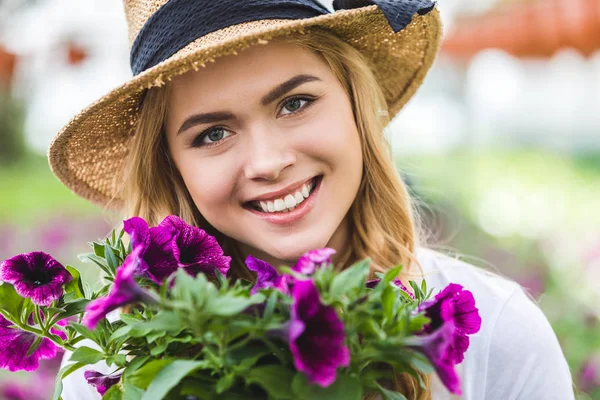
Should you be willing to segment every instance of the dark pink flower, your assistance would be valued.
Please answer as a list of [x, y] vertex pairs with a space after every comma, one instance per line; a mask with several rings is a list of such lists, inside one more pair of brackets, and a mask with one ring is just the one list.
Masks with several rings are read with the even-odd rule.
[[[415, 298], [414, 294], [409, 291], [399, 278], [395, 278], [392, 283], [401, 289], [401, 290], [405, 292], [414, 300]], [[371, 280], [366, 283], [367, 288], [375, 288], [380, 281], [380, 279], [374, 279], [376, 280]]]
[[23, 370], [28, 371], [33, 371], [38, 368], [40, 359], [53, 359], [57, 354], [59, 349], [53, 342], [46, 338], [42, 340], [40, 346], [29, 356], [27, 356], [28, 351], [37, 338], [35, 334], [23, 331], [16, 327], [9, 321], [0, 314], [0, 368], [15, 371]]
[[251, 291], [252, 295], [262, 289], [273, 288], [289, 296], [290, 294], [289, 285], [292, 277], [285, 275], [279, 275], [273, 266], [266, 262], [249, 255], [245, 262], [249, 270], [257, 273], [257, 279], [255, 284]]
[[454, 368], [455, 364], [454, 360], [454, 356], [451, 351], [452, 347], [456, 328], [451, 320], [432, 333], [425, 335], [412, 337], [406, 340], [405, 345], [423, 354], [429, 359], [441, 381], [452, 394], [461, 395], [460, 380]]
[[66, 269], [66, 268], [48, 254], [41, 252], [33, 252], [18, 255], [7, 260], [0, 264], [0, 280], [7, 282], [13, 285], [17, 293], [23, 297], [30, 298], [35, 305], [48, 306], [54, 301], [59, 299], [63, 293], [63, 286], [72, 280], [72, 276]]
[[84, 372], [84, 376], [88, 383], [95, 388], [102, 397], [108, 389], [119, 382], [122, 374], [106, 375], [96, 371], [88, 370]]
[[169, 276], [177, 270], [177, 262], [173, 254], [172, 247], [172, 240], [175, 233], [172, 229], [168, 229], [157, 227], [150, 228], [143, 218], [135, 217], [128, 220], [124, 221], [124, 229], [130, 236], [133, 249], [139, 249], [140, 256], [144, 261], [145, 271], [137, 271], [136, 276], [140, 275], [145, 276], [160, 284]]
[[333, 307], [323, 305], [320, 300], [320, 295], [313, 281], [309, 280], [295, 282], [292, 292], [293, 301], [289, 331], [289, 343], [296, 369], [306, 374], [310, 382], [326, 387], [330, 385], [335, 381], [337, 368], [348, 366], [350, 361], [350, 355], [349, 350], [344, 343], [345, 337], [344, 326]]
[[105, 297], [97, 299], [88, 304], [82, 323], [90, 329], [94, 329], [99, 321], [103, 319], [108, 313], [128, 304], [140, 302], [152, 302], [153, 300], [148, 293], [138, 286], [134, 279], [137, 270], [146, 270], [143, 266], [144, 261], [140, 256], [141, 248], [136, 248], [132, 252], [125, 260], [122, 266], [117, 269], [114, 282], [108, 295]]
[[173, 215], [167, 217], [156, 227], [149, 228], [147, 224], [142, 218], [136, 217], [124, 221], [124, 229], [132, 237], [132, 247], [142, 247], [141, 256], [148, 267], [147, 275], [157, 283], [161, 283], [179, 268], [183, 268], [192, 276], [202, 273], [214, 275], [216, 269], [225, 276], [229, 270], [231, 258], [224, 255], [222, 250], [215, 238], [199, 228], [188, 225], [179, 217]]
[[297, 272], [302, 274], [309, 275], [313, 274], [316, 268], [323, 266], [325, 264], [331, 264], [331, 256], [336, 253], [336, 250], [329, 248], [319, 249], [310, 251], [306, 253], [301, 257], [298, 260], [292, 269]]
[[225, 256], [222, 249], [219, 245], [215, 238], [199, 228], [189, 225], [177, 216], [172, 215], [165, 218], [158, 227], [165, 229], [171, 229], [176, 233], [171, 241], [172, 250], [179, 267], [185, 269], [190, 275], [194, 276], [199, 273], [214, 274], [215, 269], [225, 276], [230, 268], [231, 257]]
[[451, 283], [433, 299], [421, 303], [418, 310], [420, 312], [424, 311], [426, 316], [432, 320], [426, 325], [420, 334], [429, 334], [436, 331], [446, 324], [450, 322], [456, 327], [452, 344], [449, 351], [452, 359], [456, 365], [464, 360], [464, 354], [468, 349], [470, 342], [468, 335], [476, 333], [480, 330], [481, 324], [481, 318], [475, 305], [475, 301], [471, 292], [463, 289], [462, 285]]

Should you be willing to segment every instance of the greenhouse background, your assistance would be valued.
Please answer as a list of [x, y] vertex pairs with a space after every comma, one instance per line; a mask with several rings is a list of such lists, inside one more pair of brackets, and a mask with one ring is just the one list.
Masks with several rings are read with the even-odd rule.
[[[398, 167], [413, 192], [426, 228], [429, 246], [515, 279], [535, 297], [553, 325], [571, 368], [579, 399], [600, 399], [600, 181], [600, 0], [445, 0], [438, 3], [446, 27], [441, 53], [421, 89], [389, 126], [386, 133], [393, 148]], [[85, 243], [106, 235], [111, 228], [111, 221], [101, 210], [70, 193], [51, 175], [45, 156], [47, 146], [59, 129], [81, 109], [130, 77], [127, 37], [121, 0], [0, 0], [0, 261], [21, 252], [43, 249], [66, 264], [76, 265], [87, 271], [85, 278], [93, 285], [94, 270], [81, 262], [73, 255], [87, 251]], [[51, 360], [34, 374], [0, 372], [0, 399], [49, 399], [59, 360]], [[35, 378], [34, 392], [28, 383]]]

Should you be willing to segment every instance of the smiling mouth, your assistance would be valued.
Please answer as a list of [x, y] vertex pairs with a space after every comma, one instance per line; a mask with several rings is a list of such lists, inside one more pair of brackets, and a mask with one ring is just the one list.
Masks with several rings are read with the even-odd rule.
[[306, 201], [312, 194], [320, 182], [323, 176], [320, 175], [313, 178], [294, 192], [275, 199], [271, 199], [267, 201], [252, 201], [244, 204], [244, 208], [267, 214], [284, 214], [294, 210]]

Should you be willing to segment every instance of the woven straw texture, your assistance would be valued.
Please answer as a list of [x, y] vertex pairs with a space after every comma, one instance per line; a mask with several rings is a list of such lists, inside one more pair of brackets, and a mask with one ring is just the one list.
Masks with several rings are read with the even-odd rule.
[[[441, 32], [441, 24], [437, 8], [425, 15], [415, 15], [411, 23], [400, 32], [394, 34], [382, 12], [375, 5], [351, 10], [341, 10], [334, 13], [313, 18], [298, 20], [263, 20], [235, 25], [206, 35], [189, 44], [167, 60], [146, 70], [100, 99], [76, 116], [61, 130], [50, 145], [48, 157], [51, 168], [55, 175], [76, 194], [102, 207], [117, 209], [122, 208], [122, 201], [117, 197], [126, 163], [130, 141], [135, 130], [137, 112], [142, 94], [146, 88], [161, 86], [172, 77], [192, 70], [196, 70], [224, 55], [235, 54], [252, 45], [263, 44], [272, 39], [288, 35], [309, 33], [312, 27], [327, 28], [359, 50], [370, 63], [386, 97], [389, 112], [392, 117], [404, 106], [421, 84], [437, 53]], [[130, 45], [146, 20], [167, 0], [157, 1], [125, 0]]]

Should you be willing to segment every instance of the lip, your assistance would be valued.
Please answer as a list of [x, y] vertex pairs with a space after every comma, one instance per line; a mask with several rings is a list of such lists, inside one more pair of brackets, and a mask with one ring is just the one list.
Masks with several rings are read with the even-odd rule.
[[245, 204], [257, 201], [264, 201], [273, 200], [284, 197], [285, 195], [294, 193], [298, 190], [305, 184], [311, 181], [318, 176], [311, 177], [311, 178], [293, 183], [282, 189], [277, 191], [269, 192], [257, 197], [248, 200], [243, 203]]
[[262, 219], [272, 224], [283, 226], [292, 224], [300, 220], [314, 208], [320, 189], [323, 178], [322, 176], [318, 176], [315, 182], [315, 186], [309, 197], [307, 198], [293, 210], [285, 213], [267, 213], [258, 211], [252, 208], [247, 208], [247, 210]]

